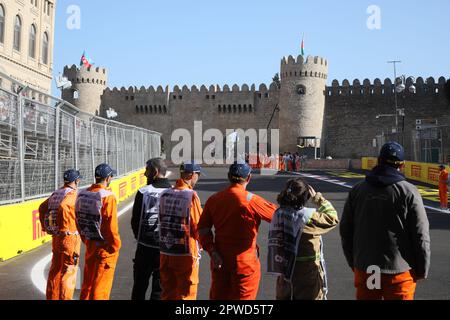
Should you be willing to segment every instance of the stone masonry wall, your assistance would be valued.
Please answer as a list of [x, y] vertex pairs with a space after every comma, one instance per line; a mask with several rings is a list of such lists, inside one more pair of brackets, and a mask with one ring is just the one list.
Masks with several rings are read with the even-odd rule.
[[[325, 126], [324, 138], [325, 144], [325, 155], [335, 158], [359, 158], [363, 156], [376, 156], [379, 149], [372, 146], [373, 139], [383, 131], [388, 134], [395, 126], [395, 117], [383, 117], [376, 119], [377, 114], [395, 114], [395, 102], [394, 87], [390, 79], [386, 79], [383, 85], [379, 79], [376, 79], [373, 84], [367, 79], [362, 84], [356, 79], [352, 85], [345, 79], [341, 86], [337, 80], [333, 81], [332, 86], [327, 88], [326, 95]], [[416, 119], [438, 119], [438, 125], [450, 125], [450, 101], [445, 98], [444, 90], [445, 78], [441, 77], [436, 84], [434, 79], [430, 78], [425, 82], [422, 78], [418, 78], [415, 84], [417, 91], [414, 95], [407, 90], [403, 93], [398, 95], [398, 108], [405, 108], [405, 125], [404, 144], [408, 158], [412, 157], [412, 130], [416, 130]], [[450, 150], [450, 142], [448, 138], [443, 149]], [[399, 117], [399, 127], [402, 128], [402, 117]], [[408, 89], [412, 82], [408, 80], [406, 86]]]

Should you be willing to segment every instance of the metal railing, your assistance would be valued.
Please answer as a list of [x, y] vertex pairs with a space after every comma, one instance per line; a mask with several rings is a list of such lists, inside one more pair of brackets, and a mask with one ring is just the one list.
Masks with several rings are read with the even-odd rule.
[[[145, 167], [145, 160], [161, 156], [161, 134], [156, 132], [128, 125], [87, 114], [69, 103], [60, 99], [30, 88], [0, 72], [0, 205], [21, 202], [46, 196], [63, 184], [63, 171], [74, 167], [79, 170], [84, 178], [82, 182], [86, 186], [94, 181], [94, 168], [101, 163], [108, 163], [117, 170], [120, 177]], [[11, 90], [6, 89], [5, 82], [11, 85]], [[39, 99], [34, 99], [37, 94]]]
[[412, 137], [413, 161], [435, 163], [450, 163], [450, 125], [445, 125], [443, 126], [436, 126], [413, 131]]

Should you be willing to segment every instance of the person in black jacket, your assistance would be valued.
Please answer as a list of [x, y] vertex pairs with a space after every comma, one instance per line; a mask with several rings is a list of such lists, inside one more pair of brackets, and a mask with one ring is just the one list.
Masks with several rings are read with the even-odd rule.
[[390, 142], [382, 147], [379, 158], [379, 164], [367, 175], [366, 180], [356, 185], [350, 193], [345, 205], [340, 227], [343, 250], [348, 263], [355, 273], [355, 282], [358, 300], [413, 300], [417, 281], [428, 277], [430, 266], [430, 246], [429, 223], [421, 195], [415, 186], [406, 181], [400, 170], [404, 165], [404, 148], [396, 142]]
[[138, 242], [134, 263], [134, 283], [132, 291], [132, 300], [145, 300], [147, 290], [149, 286], [150, 277], [152, 277], [152, 290], [150, 300], [160, 300], [162, 291], [160, 283], [160, 276], [159, 272], [160, 264], [159, 237], [159, 225], [158, 221], [159, 205], [159, 195], [172, 186], [166, 177], [167, 171], [167, 167], [163, 159], [159, 158], [148, 160], [146, 167], [147, 186], [139, 190], [136, 196], [133, 208], [131, 223], [132, 228], [135, 238]]

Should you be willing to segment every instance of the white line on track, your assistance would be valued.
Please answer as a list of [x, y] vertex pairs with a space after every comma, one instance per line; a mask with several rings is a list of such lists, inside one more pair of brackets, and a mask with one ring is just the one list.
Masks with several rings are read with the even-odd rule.
[[[346, 183], [342, 184], [342, 182], [332, 179], [327, 178], [329, 177], [324, 176], [320, 176], [308, 174], [292, 172], [294, 174], [302, 176], [308, 178], [310, 178], [326, 182], [333, 184], [342, 186], [350, 189], [354, 187], [353, 186]], [[446, 211], [438, 208], [425, 205], [424, 207], [427, 209], [450, 215], [450, 211]]]
[[[31, 279], [34, 285], [41, 293], [45, 295], [46, 293], [47, 279], [47, 275], [45, 274], [45, 270], [46, 266], [50, 263], [52, 258], [52, 254], [49, 254], [37, 262], [33, 267], [31, 271]], [[118, 217], [119, 217], [129, 211], [133, 207], [133, 203], [131, 203], [125, 207], [118, 212]]]

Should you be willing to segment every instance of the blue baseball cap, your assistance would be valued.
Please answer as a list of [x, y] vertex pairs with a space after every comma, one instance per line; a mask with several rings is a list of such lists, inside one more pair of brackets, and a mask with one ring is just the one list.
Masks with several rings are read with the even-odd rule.
[[232, 177], [246, 179], [252, 173], [252, 169], [251, 168], [247, 163], [235, 162], [234, 164], [230, 166], [229, 173]]
[[386, 162], [394, 164], [400, 164], [405, 161], [405, 152], [403, 146], [396, 142], [388, 142], [381, 149], [379, 158], [386, 161]]
[[180, 172], [183, 173], [195, 173], [204, 174], [204, 173], [201, 167], [193, 161], [189, 162], [187, 162], [183, 163], [180, 167]]
[[81, 179], [83, 178], [78, 170], [72, 169], [71, 169], [64, 172], [64, 182], [69, 183], [71, 183], [77, 180], [77, 179]]
[[101, 178], [105, 179], [111, 176], [115, 176], [117, 175], [117, 171], [112, 169], [108, 164], [102, 164], [98, 166], [97, 167], [95, 170], [95, 177], [97, 178]]

